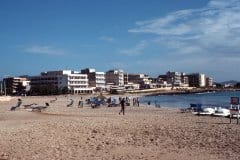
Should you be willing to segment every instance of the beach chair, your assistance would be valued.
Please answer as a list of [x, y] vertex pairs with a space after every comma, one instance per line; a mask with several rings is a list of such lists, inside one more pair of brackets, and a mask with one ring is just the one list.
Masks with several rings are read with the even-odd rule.
[[192, 112], [192, 109], [190, 108], [182, 108], [180, 109], [181, 113], [185, 113]]
[[32, 107], [30, 106], [37, 105], [36, 103], [35, 103], [31, 103], [33, 104], [29, 104], [23, 105], [24, 109], [28, 109]]
[[53, 102], [57, 101], [57, 97], [56, 96], [54, 100], [50, 100], [50, 103], [55, 103]]
[[46, 101], [45, 106], [31, 106], [33, 112], [34, 111], [41, 112], [42, 110], [48, 108], [49, 106], [49, 102], [48, 104]]
[[193, 112], [196, 107], [196, 104], [190, 104], [190, 107], [186, 108], [182, 108], [180, 109], [181, 113]]
[[20, 100], [19, 98], [18, 101], [16, 105], [17, 106], [12, 106], [10, 110], [13, 111], [15, 111], [17, 107], [18, 108], [21, 106], [22, 102], [21, 98]]
[[91, 102], [91, 107], [93, 108], [97, 108], [99, 105], [100, 107], [100, 103], [96, 98], [95, 100]]
[[232, 122], [232, 118], [237, 118], [237, 125], [239, 123], [240, 113], [240, 107], [238, 104], [237, 106], [231, 105], [230, 110], [230, 114], [229, 119], [230, 117], [230, 124]]
[[196, 115], [200, 115], [198, 114], [203, 111], [202, 108], [202, 104], [190, 104], [190, 108], [194, 111], [192, 113]]
[[70, 100], [72, 101], [68, 104], [67, 103], [67, 107], [72, 107], [74, 102], [71, 98]]

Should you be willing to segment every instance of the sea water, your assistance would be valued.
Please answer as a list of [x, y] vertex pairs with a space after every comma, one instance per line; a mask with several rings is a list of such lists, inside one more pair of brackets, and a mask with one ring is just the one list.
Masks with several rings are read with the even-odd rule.
[[149, 96], [145, 96], [140, 98], [140, 103], [147, 105], [155, 105], [163, 107], [186, 108], [190, 106], [190, 103], [200, 104], [212, 106], [219, 106], [226, 107], [230, 106], [230, 98], [233, 97], [239, 97], [240, 99], [240, 91], [226, 91], [224, 92], [209, 92], [203, 93], [187, 94], [167, 95]]

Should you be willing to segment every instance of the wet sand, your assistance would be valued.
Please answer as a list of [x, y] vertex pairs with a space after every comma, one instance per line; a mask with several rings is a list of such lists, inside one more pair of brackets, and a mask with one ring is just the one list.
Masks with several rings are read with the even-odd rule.
[[[240, 159], [240, 123], [238, 126], [235, 119], [231, 125], [228, 118], [217, 117], [197, 116], [187, 113], [180, 113], [178, 109], [158, 108], [143, 106], [139, 107], [127, 106], [125, 115], [119, 115], [120, 107], [110, 107], [102, 106], [93, 110], [89, 105], [84, 104], [83, 108], [77, 108], [77, 102], [80, 98], [80, 96], [69, 97], [59, 96], [56, 102], [50, 103], [50, 107], [42, 112], [30, 112], [21, 107], [15, 111], [9, 111], [11, 106], [17, 104], [17, 98], [14, 98], [10, 101], [0, 102], [0, 159], [18, 159], [42, 159], [46, 160], [59, 159], [119, 159], [160, 159], [171, 160], [175, 159], [182, 160], [192, 159], [201, 160], [235, 160]], [[34, 103], [44, 105], [45, 102], [49, 102], [56, 97], [22, 97], [23, 105]], [[75, 99], [73, 107], [66, 107], [70, 98]]]

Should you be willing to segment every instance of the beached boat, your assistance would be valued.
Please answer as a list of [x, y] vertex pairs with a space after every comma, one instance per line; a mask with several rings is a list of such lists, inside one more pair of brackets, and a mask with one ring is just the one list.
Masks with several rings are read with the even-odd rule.
[[200, 104], [190, 104], [190, 109], [191, 107], [193, 111], [192, 114], [197, 115], [210, 115], [214, 114], [215, 110], [211, 107], [201, 107], [204, 105]]
[[210, 107], [205, 107], [207, 108], [202, 108], [202, 111], [198, 112], [199, 115], [213, 115], [215, 113], [215, 109], [214, 109]]
[[230, 116], [230, 110], [225, 108], [220, 107], [216, 107], [218, 108], [215, 108], [215, 113], [212, 115], [217, 116], [227, 117]]

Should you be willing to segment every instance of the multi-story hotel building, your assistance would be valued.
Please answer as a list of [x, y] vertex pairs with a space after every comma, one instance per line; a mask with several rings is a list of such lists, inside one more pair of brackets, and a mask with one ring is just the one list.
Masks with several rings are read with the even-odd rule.
[[4, 94], [11, 95], [21, 95], [26, 93], [30, 88], [29, 83], [31, 82], [25, 77], [7, 77], [9, 78], [5, 78], [3, 79], [2, 92], [7, 92]]
[[62, 70], [58, 71], [53, 71], [43, 72], [38, 76], [34, 76], [30, 77], [31, 83], [31, 87], [44, 85], [49, 86], [47, 85], [51, 86], [61, 89], [65, 87], [67, 87], [70, 92], [70, 93], [75, 94], [88, 93], [92, 93], [93, 91], [93, 89], [88, 87], [90, 86], [88, 84], [88, 79], [87, 74], [81, 74], [81, 73], [69, 70]]
[[188, 76], [189, 84], [190, 87], [206, 87], [206, 78], [205, 74], [195, 73], [190, 74], [186, 75]]
[[213, 78], [209, 77], [207, 77], [206, 80], [206, 86], [209, 87], [213, 87]]
[[124, 74], [124, 84], [139, 84], [139, 87], [142, 88], [150, 87], [151, 83], [151, 81], [149, 77], [147, 75], [143, 74]]
[[119, 70], [110, 70], [106, 72], [105, 77], [106, 84], [112, 84], [118, 86], [123, 86], [124, 84], [124, 74], [123, 70], [117, 69]]
[[105, 89], [105, 73], [103, 72], [96, 72], [95, 69], [86, 68], [86, 69], [81, 70], [82, 75], [83, 74], [87, 74], [88, 76], [89, 86], [92, 87], [99, 89]]
[[161, 85], [159, 86], [170, 86], [175, 87], [173, 86], [184, 87], [188, 87], [189, 85], [188, 77], [187, 77], [185, 73], [176, 72], [172, 72], [168, 71], [165, 75], [159, 75], [157, 82]]

